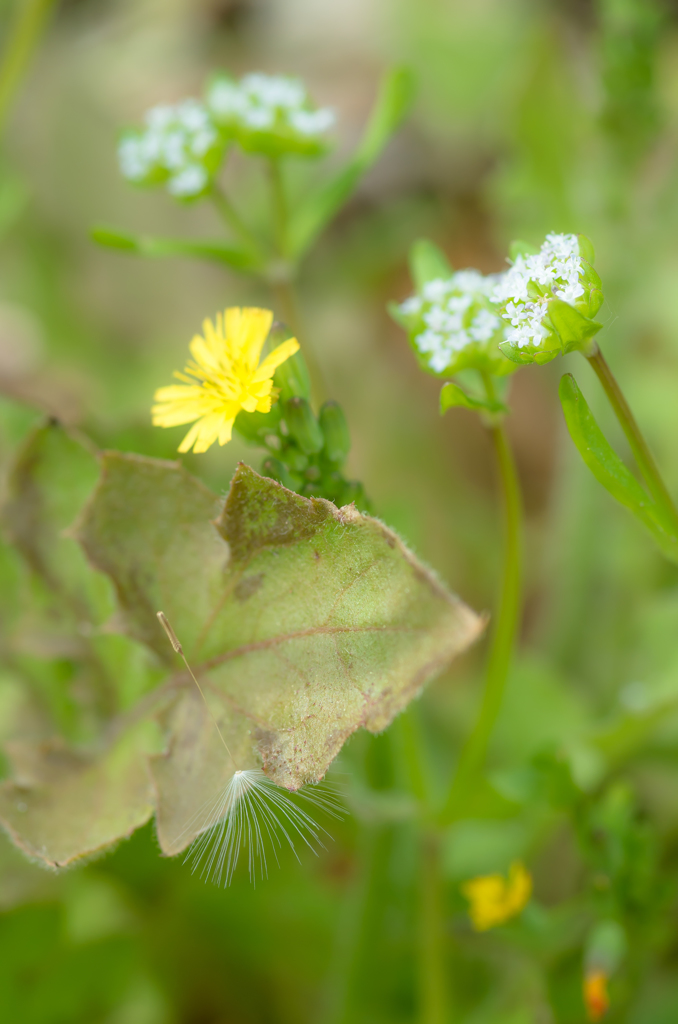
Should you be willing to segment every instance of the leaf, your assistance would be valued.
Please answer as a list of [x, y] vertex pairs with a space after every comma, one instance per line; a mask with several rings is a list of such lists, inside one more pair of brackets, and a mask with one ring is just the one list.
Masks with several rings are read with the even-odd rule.
[[417, 292], [420, 292], [426, 283], [435, 279], [449, 279], [453, 273], [453, 269], [446, 256], [441, 249], [428, 239], [422, 238], [415, 241], [410, 249], [409, 258], [410, 273]]
[[463, 407], [478, 411], [494, 413], [508, 413], [507, 405], [495, 400], [484, 400], [470, 396], [459, 386], [453, 382], [449, 382], [442, 386], [440, 397], [440, 410], [441, 414], [454, 407]]
[[14, 781], [0, 784], [0, 821], [12, 839], [27, 855], [55, 868], [63, 867], [83, 857], [99, 852], [143, 825], [153, 813], [153, 793], [146, 763], [146, 751], [153, 749], [155, 733], [150, 723], [144, 722], [126, 731], [99, 757], [74, 752], [57, 741], [36, 746], [16, 742], [8, 746], [14, 769]]
[[0, 513], [2, 524], [9, 538], [36, 573], [80, 618], [90, 622], [97, 617], [97, 609], [105, 609], [108, 589], [102, 580], [95, 577], [74, 540], [64, 534], [96, 484], [99, 475], [96, 457], [92, 449], [53, 420], [39, 426], [32, 431], [20, 449], [9, 474], [6, 498]]
[[90, 234], [93, 240], [102, 246], [150, 258], [179, 257], [185, 256], [201, 258], [226, 264], [238, 270], [246, 271], [259, 269], [260, 264], [255, 255], [249, 250], [241, 246], [210, 239], [201, 240], [162, 238], [134, 234], [104, 225], [96, 225], [91, 229]]
[[393, 134], [400, 125], [410, 106], [413, 97], [414, 85], [411, 73], [405, 68], [391, 70], [384, 76], [377, 99], [360, 144], [348, 164], [334, 177], [309, 196], [295, 212], [290, 227], [290, 246], [293, 254], [297, 259], [306, 252], [326, 225], [335, 215], [352, 194], [362, 177], [377, 159]]
[[196, 689], [185, 691], [160, 719], [169, 737], [167, 752], [151, 757], [150, 767], [156, 794], [156, 827], [159, 843], [164, 853], [171, 856], [182, 851], [192, 842], [204, 823], [200, 812], [208, 795], [220, 794], [233, 774], [235, 765], [225, 748], [215, 727], [215, 719], [232, 755], [241, 769], [258, 767], [258, 762], [252, 751], [251, 733], [253, 724], [249, 718], [238, 712], [213, 693], [209, 695], [211, 715]]
[[223, 590], [223, 572], [229, 557], [228, 547], [212, 526], [211, 519], [218, 513], [218, 500], [210, 490], [186, 472], [179, 464], [108, 451], [101, 456], [102, 473], [97, 489], [72, 531], [95, 568], [107, 574], [114, 583], [124, 631], [154, 650], [164, 662], [173, 662], [174, 657], [163, 633], [157, 628], [156, 611], [164, 610], [172, 624], [181, 629], [181, 639], [189, 658]]
[[[76, 532], [92, 563], [111, 577], [123, 608], [125, 628], [166, 657], [172, 651], [154, 616], [162, 607], [179, 636], [227, 742], [243, 768], [261, 766], [275, 782], [292, 790], [321, 778], [347, 738], [361, 725], [377, 733], [386, 727], [428, 681], [476, 638], [485, 623], [437, 581], [384, 525], [349, 506], [340, 510], [323, 499], [305, 499], [240, 464], [221, 514], [213, 524], [215, 497], [176, 464], [115, 453], [104, 454], [101, 482], [81, 518]], [[233, 767], [185, 676], [186, 693], [162, 720], [168, 734], [167, 753], [152, 762], [158, 794], [158, 831], [165, 853], [190, 840], [190, 829], [179, 842], [178, 824], [186, 830], [188, 809], [193, 815]]]
[[678, 561], [678, 542], [663, 523], [660, 510], [608, 443], [593, 416], [573, 376], [568, 373], [561, 378], [559, 394], [569, 432], [584, 461], [596, 478], [615, 499], [630, 510], [633, 514], [649, 531], [665, 555], [674, 561]]

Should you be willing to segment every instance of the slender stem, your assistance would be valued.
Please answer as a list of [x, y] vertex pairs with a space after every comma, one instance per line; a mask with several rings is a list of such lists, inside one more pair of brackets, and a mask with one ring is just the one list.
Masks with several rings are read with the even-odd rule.
[[211, 197], [223, 220], [240, 239], [257, 255], [261, 257], [261, 247], [259, 241], [248, 227], [242, 220], [227, 195], [215, 182], [211, 190]]
[[271, 189], [273, 220], [276, 244], [279, 255], [285, 261], [288, 257], [288, 207], [281, 167], [280, 160], [272, 157], [269, 161], [269, 174]]
[[657, 465], [615, 377], [597, 344], [592, 354], [586, 356], [603, 387], [618, 420], [626, 436], [634, 456], [654, 500], [668, 515], [674, 527], [678, 532], [678, 513], [659, 471]]
[[24, 0], [18, 7], [17, 15], [5, 46], [0, 65], [0, 133], [4, 126], [14, 95], [42, 33], [55, 0]]
[[323, 374], [305, 334], [299, 313], [296, 293], [293, 282], [294, 265], [289, 256], [288, 226], [289, 222], [289, 210], [280, 160], [272, 157], [268, 163], [275, 242], [280, 262], [279, 266], [274, 268], [270, 276], [270, 283], [278, 301], [284, 320], [297, 338], [303, 341], [303, 354], [309, 371], [312, 395], [316, 404], [320, 404], [327, 395]]
[[[490, 738], [500, 709], [520, 621], [522, 584], [522, 503], [515, 463], [503, 423], [496, 423], [489, 428], [496, 455], [503, 498], [504, 514], [504, 558], [501, 591], [486, 669], [486, 680], [478, 718], [462, 749], [459, 761], [442, 815], [444, 823], [449, 823], [459, 817], [464, 801], [484, 763]], [[485, 382], [489, 399], [494, 397], [489, 378]]]
[[420, 997], [419, 1014], [420, 1024], [447, 1024], [449, 1012], [444, 953], [444, 910], [440, 872], [440, 835], [434, 832], [428, 831], [422, 834], [420, 881], [420, 931], [418, 972]]

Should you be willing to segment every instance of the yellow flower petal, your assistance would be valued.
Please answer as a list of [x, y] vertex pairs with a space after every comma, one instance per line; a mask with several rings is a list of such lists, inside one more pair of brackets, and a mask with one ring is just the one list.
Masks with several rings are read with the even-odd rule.
[[231, 307], [216, 317], [215, 324], [206, 319], [203, 324], [203, 335], [195, 335], [189, 346], [191, 357], [182, 371], [174, 374], [183, 383], [157, 389], [152, 410], [153, 424], [164, 427], [171, 427], [194, 422], [179, 446], [179, 452], [205, 452], [217, 439], [222, 446], [230, 440], [234, 421], [241, 410], [268, 412], [279, 391], [272, 386], [272, 378], [276, 368], [299, 349], [298, 342], [294, 339], [283, 342], [259, 364], [262, 349], [271, 327], [273, 315], [268, 309]]
[[278, 345], [261, 363], [255, 373], [253, 379], [255, 382], [262, 381], [273, 376], [275, 369], [298, 351], [300, 347], [296, 338], [291, 338]]
[[474, 928], [480, 932], [501, 924], [520, 913], [530, 899], [532, 888], [532, 880], [530, 874], [520, 862], [516, 862], [511, 865], [507, 880], [500, 874], [476, 877], [463, 885], [461, 890], [470, 902], [469, 912]]

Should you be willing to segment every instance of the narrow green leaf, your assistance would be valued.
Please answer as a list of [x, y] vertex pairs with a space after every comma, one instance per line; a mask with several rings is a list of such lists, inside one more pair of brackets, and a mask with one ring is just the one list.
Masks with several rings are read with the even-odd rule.
[[610, 446], [595, 420], [573, 376], [568, 373], [561, 378], [559, 394], [569, 432], [583, 459], [595, 477], [615, 499], [630, 510], [634, 515], [651, 533], [663, 552], [674, 561], [678, 561], [678, 540], [672, 536], [663, 521], [661, 512], [641, 485]]
[[237, 270], [246, 271], [258, 270], [261, 266], [253, 253], [244, 247], [209, 239], [203, 240], [160, 238], [130, 233], [103, 225], [97, 225], [91, 229], [90, 235], [94, 241], [105, 247], [112, 248], [150, 258], [182, 257], [199, 258], [227, 264]]
[[428, 281], [438, 279], [448, 280], [454, 272], [452, 267], [443, 251], [430, 240], [422, 238], [415, 241], [411, 247], [409, 255], [409, 262], [411, 277], [418, 293]]
[[308, 197], [294, 213], [290, 229], [290, 247], [293, 255], [298, 259], [306, 252], [323, 229], [349, 198], [366, 172], [377, 159], [393, 134], [400, 125], [410, 106], [414, 92], [413, 76], [406, 68], [393, 69], [384, 76], [375, 105], [360, 143], [352, 158], [336, 175]]
[[474, 410], [495, 413], [508, 413], [508, 408], [500, 401], [479, 399], [469, 395], [455, 383], [449, 382], [442, 386], [440, 397], [440, 410], [441, 414], [454, 407], [463, 407]]

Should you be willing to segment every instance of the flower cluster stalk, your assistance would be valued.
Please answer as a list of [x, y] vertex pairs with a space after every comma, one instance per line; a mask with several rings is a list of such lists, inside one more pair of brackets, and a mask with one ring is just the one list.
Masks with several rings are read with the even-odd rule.
[[[496, 456], [503, 501], [504, 519], [504, 557], [500, 598], [488, 658], [484, 691], [477, 720], [462, 749], [459, 761], [442, 815], [445, 824], [454, 821], [462, 814], [465, 800], [483, 766], [492, 732], [501, 706], [520, 620], [522, 584], [522, 505], [520, 489], [515, 463], [504, 425], [498, 421], [489, 428]], [[495, 398], [490, 379], [484, 377], [488, 399]]]
[[419, 1012], [419, 1024], [447, 1024], [449, 1017], [449, 1001], [444, 956], [445, 937], [444, 932], [444, 911], [443, 888], [440, 875], [440, 835], [435, 831], [426, 829], [421, 836], [420, 911], [419, 962], [418, 966], [420, 999]]
[[678, 534], [678, 512], [662, 478], [654, 458], [616, 379], [613, 374], [598, 345], [594, 343], [593, 352], [584, 354], [599, 380], [623, 430], [635, 459], [651, 494], [657, 504], [666, 514]]

